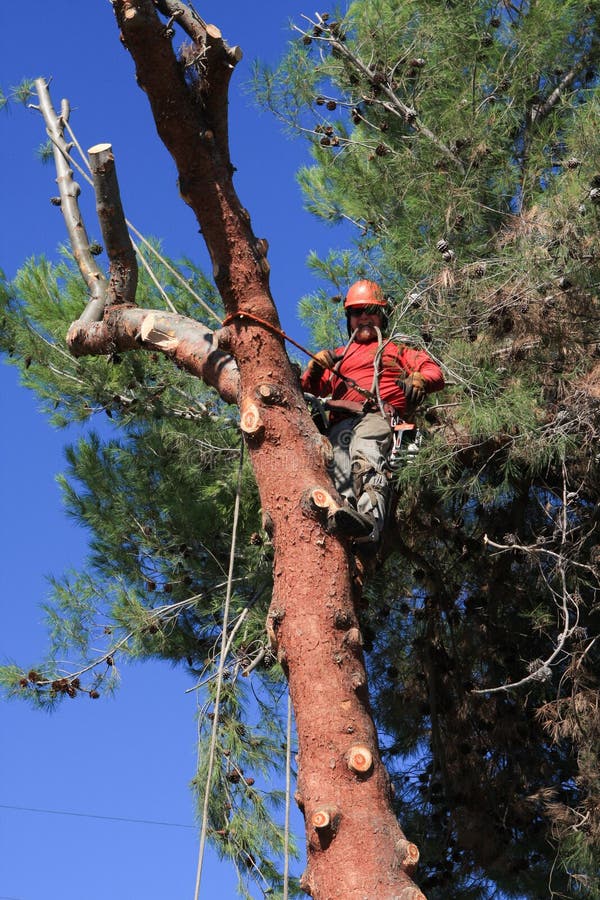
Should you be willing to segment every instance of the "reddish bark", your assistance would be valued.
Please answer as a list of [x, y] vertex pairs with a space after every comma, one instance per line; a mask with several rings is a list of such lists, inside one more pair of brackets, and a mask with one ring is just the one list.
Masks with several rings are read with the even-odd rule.
[[[236, 399], [275, 553], [273, 598], [266, 627], [288, 679], [295, 713], [299, 748], [298, 802], [305, 816], [308, 852], [304, 889], [319, 900], [416, 900], [423, 897], [410, 878], [419, 853], [405, 838], [392, 811], [389, 778], [379, 756], [376, 732], [370, 712], [360, 633], [354, 603], [350, 556], [346, 545], [326, 531], [326, 517], [339, 501], [327, 474], [329, 446], [312, 423], [279, 335], [251, 320], [235, 318], [226, 330], [227, 347], [236, 364], [217, 348], [214, 334], [198, 324], [172, 315], [113, 305], [100, 323], [74, 323], [68, 336], [73, 353], [105, 353], [108, 347], [159, 349], [215, 387], [228, 402]], [[257, 240], [233, 187], [227, 140], [227, 84], [239, 52], [229, 50], [216, 30], [172, 0], [112, 0], [122, 39], [135, 61], [138, 81], [148, 96], [160, 135], [177, 163], [181, 195], [194, 210], [213, 261], [214, 276], [229, 316], [243, 312], [277, 325], [277, 314], [270, 294], [264, 241]], [[167, 14], [185, 10], [178, 19], [195, 43], [192, 51], [204, 61], [194, 78], [186, 80], [156, 8]]]

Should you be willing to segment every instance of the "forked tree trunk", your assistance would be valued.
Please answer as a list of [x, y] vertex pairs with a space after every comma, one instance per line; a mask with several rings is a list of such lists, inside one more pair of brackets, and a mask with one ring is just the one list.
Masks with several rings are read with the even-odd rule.
[[[215, 334], [188, 319], [136, 309], [118, 287], [136, 280], [115, 276], [101, 321], [91, 312], [72, 326], [68, 337], [73, 353], [103, 353], [110, 347], [159, 349], [215, 387], [227, 401], [237, 403], [261, 498], [264, 520], [274, 545], [274, 591], [266, 628], [289, 680], [299, 745], [297, 801], [305, 817], [309, 865], [302, 881], [305, 891], [318, 900], [414, 900], [424, 897], [409, 877], [418, 859], [418, 849], [405, 839], [392, 810], [389, 777], [380, 760], [376, 733], [369, 707], [365, 668], [355, 604], [348, 547], [325, 529], [327, 514], [339, 501], [327, 474], [329, 443], [315, 430], [277, 330], [278, 319], [269, 288], [266, 241], [257, 240], [233, 187], [227, 135], [227, 92], [230, 75], [242, 53], [225, 45], [219, 31], [176, 0], [112, 0], [122, 40], [135, 61], [138, 84], [147, 93], [159, 134], [177, 163], [181, 195], [194, 211], [212, 259], [214, 276], [227, 310], [227, 325]], [[183, 62], [175, 57], [168, 28], [159, 13], [181, 25], [192, 42]]]

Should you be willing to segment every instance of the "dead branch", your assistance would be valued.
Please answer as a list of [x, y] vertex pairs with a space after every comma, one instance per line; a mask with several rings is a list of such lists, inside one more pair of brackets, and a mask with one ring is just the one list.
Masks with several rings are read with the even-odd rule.
[[107, 305], [120, 304], [135, 304], [138, 272], [135, 251], [128, 231], [122, 206], [113, 153], [110, 144], [102, 143], [91, 147], [88, 152], [96, 199], [96, 208], [110, 265], [110, 276], [107, 294]]
[[[579, 609], [578, 598], [568, 591], [566, 574], [570, 561], [563, 552], [559, 553], [538, 547], [528, 547], [516, 544], [503, 545], [492, 541], [484, 534], [484, 543], [501, 551], [518, 550], [535, 556], [539, 553], [549, 553], [556, 561], [556, 568], [560, 582], [560, 593], [556, 592], [545, 577], [550, 593], [556, 598], [561, 625], [561, 629], [552, 651], [545, 660], [536, 660], [529, 664], [529, 674], [518, 681], [496, 687], [474, 690], [473, 693], [484, 694], [513, 690], [529, 683], [549, 680], [552, 674], [551, 666], [564, 651], [568, 641], [577, 631], [579, 619]], [[568, 532], [568, 503], [566, 470], [563, 464], [563, 490], [561, 524], [561, 550], [565, 548]]]
[[60, 206], [65, 222], [74, 257], [90, 292], [90, 300], [81, 318], [85, 322], [100, 321], [106, 301], [107, 293], [107, 280], [91, 252], [89, 239], [79, 209], [78, 199], [80, 188], [73, 178], [73, 172], [70, 165], [70, 145], [65, 141], [64, 130], [70, 111], [68, 102], [63, 100], [61, 106], [61, 115], [57, 115], [51, 102], [47, 83], [43, 78], [39, 78], [34, 82], [39, 101], [39, 108], [44, 118], [46, 129], [52, 143], [54, 159], [60, 196]]

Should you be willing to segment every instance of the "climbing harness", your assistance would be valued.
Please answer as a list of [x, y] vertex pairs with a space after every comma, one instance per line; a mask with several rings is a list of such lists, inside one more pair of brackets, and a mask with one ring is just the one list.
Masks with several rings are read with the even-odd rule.
[[[336, 410], [349, 412], [353, 415], [360, 415], [378, 410], [384, 418], [389, 420], [393, 436], [392, 446], [387, 459], [387, 467], [392, 474], [416, 455], [422, 442], [422, 434], [415, 424], [406, 421], [388, 404], [382, 400], [379, 389], [379, 381], [382, 357], [386, 346], [398, 337], [393, 334], [384, 340], [380, 329], [375, 326], [377, 334], [378, 348], [374, 358], [374, 368], [372, 385], [369, 391], [338, 370], [355, 338], [358, 328], [353, 331], [340, 357], [331, 372], [366, 399], [362, 402], [327, 399], [323, 400], [308, 392], [304, 394], [312, 418], [319, 431], [325, 435], [329, 424], [327, 412]], [[236, 320], [247, 319], [266, 328], [294, 346], [302, 352], [321, 365], [321, 361], [318, 356], [293, 339], [284, 331], [277, 326], [260, 317], [248, 312], [238, 312], [227, 315], [222, 323], [224, 327]]]

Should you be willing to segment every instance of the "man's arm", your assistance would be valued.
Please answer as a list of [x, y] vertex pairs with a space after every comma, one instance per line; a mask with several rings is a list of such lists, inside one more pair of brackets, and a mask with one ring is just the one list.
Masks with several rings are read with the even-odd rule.
[[408, 409], [415, 409], [424, 399], [427, 394], [443, 389], [445, 383], [442, 370], [426, 352], [403, 347], [400, 354], [400, 361], [407, 375], [396, 382], [403, 392]]
[[425, 393], [427, 394], [441, 390], [445, 386], [445, 382], [443, 372], [440, 366], [424, 351], [420, 351], [405, 347], [400, 354], [400, 360], [402, 365], [407, 373], [407, 378], [418, 376], [415, 380], [421, 384]]
[[326, 349], [318, 352], [310, 361], [306, 370], [301, 377], [301, 385], [303, 390], [316, 396], [327, 396], [331, 391], [331, 371], [337, 362], [338, 358], [333, 351]]

